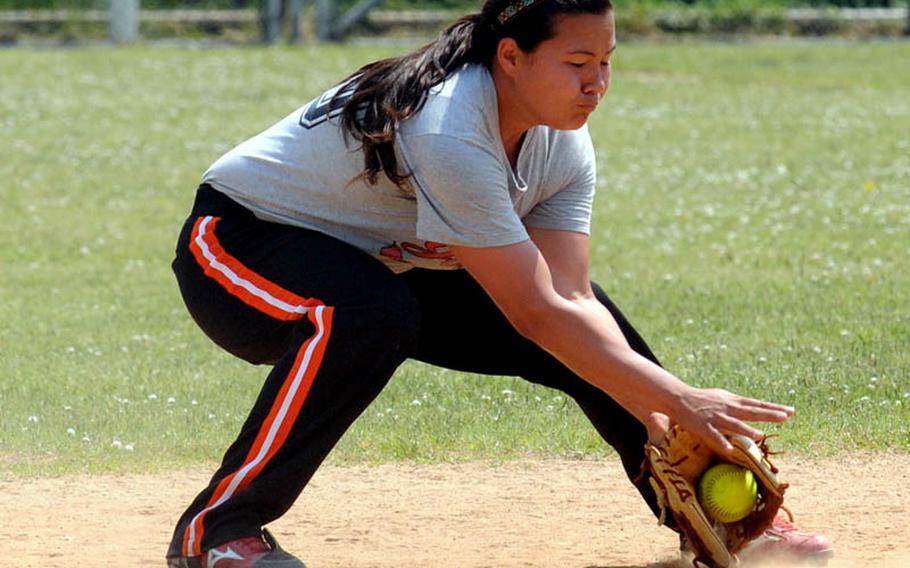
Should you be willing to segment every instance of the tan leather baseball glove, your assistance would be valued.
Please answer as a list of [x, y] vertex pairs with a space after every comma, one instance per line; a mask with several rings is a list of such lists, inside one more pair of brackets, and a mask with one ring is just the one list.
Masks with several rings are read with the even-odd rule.
[[[758, 443], [742, 436], [730, 437], [734, 450], [730, 456], [719, 456], [694, 436], [677, 426], [672, 426], [660, 445], [647, 443], [645, 468], [650, 474], [650, 482], [656, 493], [662, 513], [660, 521], [663, 525], [668, 510], [672, 513], [673, 519], [694, 553], [694, 564], [715, 568], [727, 568], [738, 563], [736, 553], [771, 526], [777, 513], [782, 507], [787, 484], [780, 482], [777, 476], [778, 470], [768, 459], [769, 451], [765, 439]], [[758, 500], [752, 512], [741, 520], [733, 523], [723, 523], [710, 519], [698, 501], [696, 488], [703, 473], [710, 467], [719, 462], [730, 462], [751, 470], [758, 484]]]

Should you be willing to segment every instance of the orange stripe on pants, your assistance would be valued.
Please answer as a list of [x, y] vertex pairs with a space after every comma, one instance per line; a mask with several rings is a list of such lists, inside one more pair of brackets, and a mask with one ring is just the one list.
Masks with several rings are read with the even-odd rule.
[[292, 321], [301, 319], [309, 309], [318, 305], [323, 305], [321, 301], [301, 297], [262, 277], [245, 266], [237, 259], [225, 251], [216, 237], [215, 228], [220, 218], [207, 216], [197, 219], [191, 236], [189, 247], [198, 264], [203, 268], [205, 274], [216, 281], [229, 293], [250, 306], [279, 320]]
[[322, 361], [331, 330], [333, 310], [318, 300], [303, 298], [264, 278], [248, 268], [223, 249], [214, 232], [220, 218], [205, 216], [196, 220], [189, 245], [192, 254], [207, 276], [215, 280], [230, 294], [256, 310], [283, 321], [295, 321], [307, 316], [316, 331], [302, 345], [286, 378], [242, 465], [238, 470], [221, 480], [205, 508], [193, 518], [184, 533], [183, 554], [188, 557], [202, 554], [201, 545], [204, 532], [204, 520], [208, 513], [250, 485], [284, 444], [306, 399]]
[[322, 361], [331, 332], [333, 308], [319, 306], [309, 312], [308, 316], [316, 331], [299, 349], [293, 365], [278, 394], [243, 464], [237, 471], [223, 479], [216, 488], [205, 509], [195, 516], [185, 531], [183, 551], [184, 556], [198, 556], [202, 554], [201, 543], [204, 532], [204, 520], [207, 514], [231, 497], [246, 489], [284, 444], [306, 399]]

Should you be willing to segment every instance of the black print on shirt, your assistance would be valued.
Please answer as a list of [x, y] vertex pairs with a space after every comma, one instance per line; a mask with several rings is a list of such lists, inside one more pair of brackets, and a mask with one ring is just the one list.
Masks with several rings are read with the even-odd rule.
[[[311, 129], [341, 114], [344, 106], [351, 97], [356, 86], [349, 83], [337, 86], [325, 92], [320, 97], [310, 102], [303, 110], [299, 121], [299, 125], [307, 129]], [[341, 88], [345, 89], [340, 92]]]

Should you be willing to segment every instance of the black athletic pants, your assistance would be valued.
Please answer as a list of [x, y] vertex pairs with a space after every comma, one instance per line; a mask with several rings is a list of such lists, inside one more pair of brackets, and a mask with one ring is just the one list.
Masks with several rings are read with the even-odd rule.
[[[462, 371], [515, 376], [562, 391], [575, 400], [603, 438], [618, 451], [630, 480], [639, 476], [647, 434], [642, 424], [604, 393], [577, 376], [545, 351], [518, 334], [476, 282], [464, 270], [442, 271], [413, 269], [398, 276], [367, 254], [323, 233], [258, 220], [246, 209], [208, 186], [199, 188], [195, 206], [180, 235], [173, 267], [189, 312], [205, 333], [222, 348], [251, 363], [274, 365], [246, 421], [207, 488], [201, 492], [179, 520], [168, 556], [195, 556], [226, 541], [259, 534], [260, 527], [285, 514], [339, 438], [385, 386], [397, 367], [408, 358]], [[648, 347], [599, 287], [595, 286], [597, 297], [612, 312], [634, 350], [655, 361]], [[636, 485], [653, 511], [656, 507], [654, 495], [645, 478]]]

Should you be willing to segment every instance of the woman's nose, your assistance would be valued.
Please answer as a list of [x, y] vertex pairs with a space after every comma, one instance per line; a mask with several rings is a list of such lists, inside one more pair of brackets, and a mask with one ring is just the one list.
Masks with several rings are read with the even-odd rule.
[[610, 73], [609, 68], [600, 70], [585, 84], [585, 88], [583, 90], [585, 94], [594, 94], [601, 96], [605, 94], [609, 87], [610, 79]]

